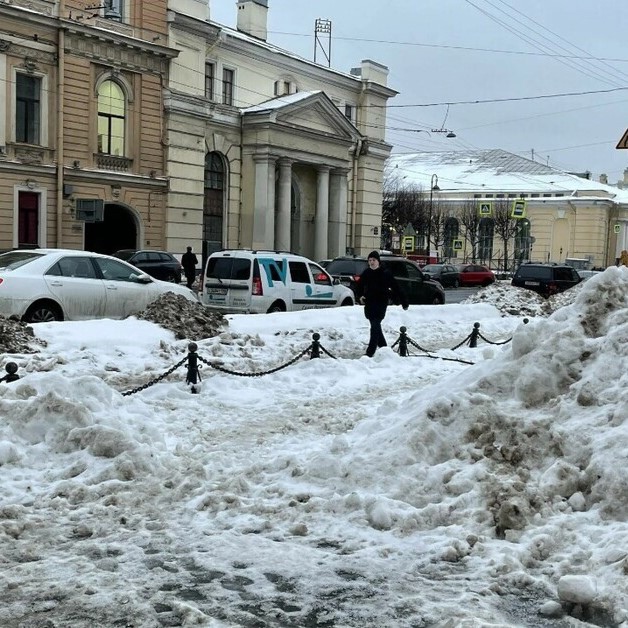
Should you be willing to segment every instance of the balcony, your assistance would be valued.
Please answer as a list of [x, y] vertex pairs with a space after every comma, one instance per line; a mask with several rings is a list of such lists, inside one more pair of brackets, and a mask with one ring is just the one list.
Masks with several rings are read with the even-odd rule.
[[98, 169], [119, 172], [128, 172], [132, 169], [133, 160], [127, 157], [96, 153], [95, 156], [95, 162]]

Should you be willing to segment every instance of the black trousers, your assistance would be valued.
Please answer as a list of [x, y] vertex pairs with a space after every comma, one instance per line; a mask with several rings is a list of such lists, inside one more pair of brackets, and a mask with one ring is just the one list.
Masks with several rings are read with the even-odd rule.
[[365, 354], [370, 357], [374, 355], [377, 348], [388, 346], [383, 333], [381, 325], [386, 313], [387, 304], [367, 304], [365, 307], [365, 315], [370, 323], [370, 332], [369, 343]]
[[190, 272], [186, 271], [185, 274], [188, 288], [191, 288], [194, 282], [195, 278], [195, 271]]

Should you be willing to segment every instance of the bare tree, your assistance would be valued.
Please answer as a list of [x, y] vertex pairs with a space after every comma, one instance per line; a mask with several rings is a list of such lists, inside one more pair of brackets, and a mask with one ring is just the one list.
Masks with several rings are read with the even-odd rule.
[[476, 201], [465, 200], [458, 210], [458, 216], [462, 229], [462, 234], [466, 240], [470, 243], [472, 252], [471, 261], [476, 263], [479, 240], [479, 233], [480, 217]]
[[382, 221], [384, 229], [399, 234], [403, 232], [407, 225], [415, 223], [419, 205], [418, 202], [422, 194], [421, 189], [415, 186], [404, 185], [401, 179], [396, 178], [387, 183], [384, 192], [384, 197], [382, 211]]
[[501, 238], [503, 245], [504, 271], [509, 271], [508, 246], [512, 239], [514, 243], [514, 238], [517, 232], [518, 226], [518, 219], [511, 218], [511, 209], [507, 200], [498, 200], [493, 207], [494, 231]]

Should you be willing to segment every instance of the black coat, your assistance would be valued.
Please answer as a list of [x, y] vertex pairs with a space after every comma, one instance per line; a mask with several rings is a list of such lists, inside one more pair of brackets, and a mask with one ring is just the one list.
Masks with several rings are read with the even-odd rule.
[[401, 304], [404, 308], [408, 308], [408, 300], [406, 296], [400, 288], [392, 273], [386, 268], [381, 265], [376, 269], [372, 269], [368, 267], [363, 271], [357, 284], [358, 294], [358, 298], [365, 297], [365, 317], [370, 318], [375, 317], [383, 319], [389, 300]]
[[190, 274], [195, 272], [196, 266], [199, 263], [195, 254], [191, 252], [187, 252], [182, 255], [181, 262], [182, 265], [186, 274]]

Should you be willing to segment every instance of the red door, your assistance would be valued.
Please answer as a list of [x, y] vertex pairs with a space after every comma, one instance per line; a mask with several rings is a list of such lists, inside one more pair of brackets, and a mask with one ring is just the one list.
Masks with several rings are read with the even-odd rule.
[[35, 247], [39, 245], [38, 237], [39, 229], [39, 194], [32, 192], [19, 192], [18, 199], [18, 245], [20, 248], [25, 247]]

